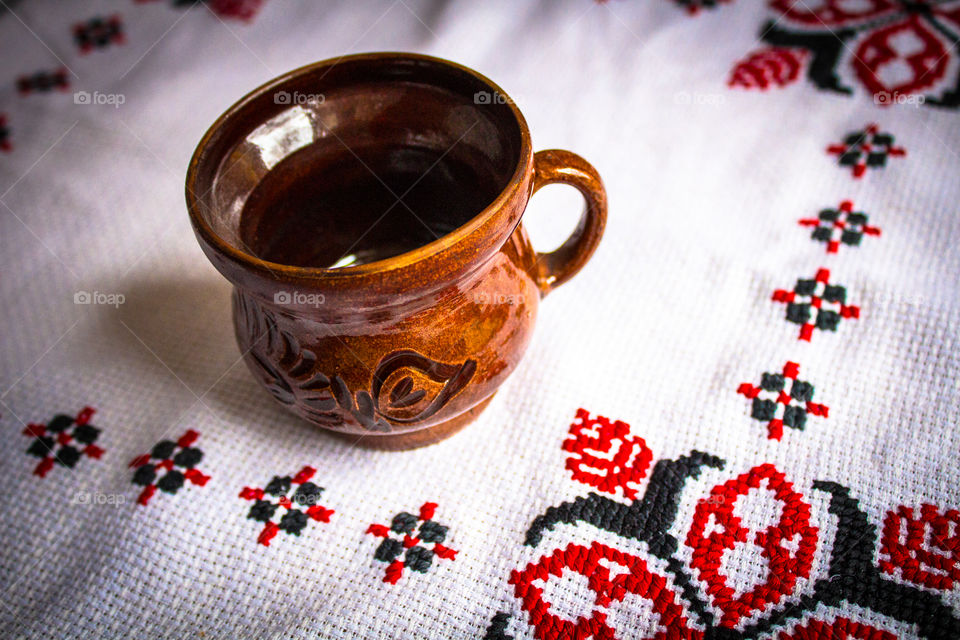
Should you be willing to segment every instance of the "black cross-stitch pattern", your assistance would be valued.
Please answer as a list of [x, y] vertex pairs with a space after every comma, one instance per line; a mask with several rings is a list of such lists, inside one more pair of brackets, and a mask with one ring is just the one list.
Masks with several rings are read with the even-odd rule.
[[676, 460], [661, 460], [656, 463], [650, 477], [649, 487], [643, 498], [628, 504], [593, 493], [548, 509], [534, 520], [526, 534], [525, 544], [534, 547], [538, 545], [544, 533], [561, 523], [571, 524], [585, 522], [627, 538], [633, 538], [647, 543], [652, 554], [667, 561], [675, 582], [688, 602], [691, 610], [699, 615], [704, 624], [712, 624], [713, 616], [699, 596], [690, 576], [681, 562], [673, 557], [679, 547], [677, 539], [668, 533], [678, 512], [681, 493], [688, 479], [699, 477], [703, 467], [723, 469], [725, 462], [716, 456], [693, 450], [688, 456], [682, 456]]
[[[855, 10], [850, 16], [828, 20], [816, 19], [813, 23], [799, 24], [782, 15], [762, 25], [759, 36], [762, 41], [775, 47], [802, 51], [811, 58], [805, 74], [817, 89], [847, 95], [853, 94], [853, 88], [845, 85], [840, 73], [844, 59], [860, 68], [856, 74], [861, 82], [873, 95], [875, 104], [886, 106], [893, 104], [896, 95], [912, 96], [940, 80], [954, 66], [948, 42], [956, 45], [960, 32], [944, 18], [951, 9], [947, 7], [937, 16], [931, 1], [900, 0], [888, 3], [884, 17], [858, 17]], [[894, 47], [889, 51], [891, 64], [902, 63], [911, 78], [891, 89], [874, 68], [865, 64], [861, 46], [876, 49], [889, 48], [891, 43], [883, 34], [899, 23], [903, 27], [919, 28], [939, 41], [924, 55], [915, 50], [903, 56]], [[925, 95], [922, 104], [954, 109], [960, 106], [960, 74], [951, 85], [942, 89], [940, 95]], [[795, 7], [805, 10], [830, 8], [830, 3], [796, 2]], [[935, 0], [941, 5], [951, 0]]]
[[[813, 594], [802, 596], [797, 604], [784, 605], [764, 620], [750, 627], [743, 637], [756, 637], [791, 619], [798, 619], [806, 612], [814, 610], [819, 604], [836, 607], [851, 604], [875, 611], [900, 621], [917, 626], [920, 637], [932, 640], [946, 640], [960, 638], [960, 618], [934, 594], [884, 578], [873, 562], [877, 539], [877, 530], [860, 507], [857, 499], [851, 497], [849, 489], [837, 483], [828, 481], [815, 481], [812, 488], [830, 494], [829, 512], [838, 519], [838, 528], [830, 559], [828, 576], [815, 582]], [[730, 634], [722, 637], [727, 638], [741, 637]]]
[[102, 431], [88, 422], [96, 411], [90, 407], [86, 407], [74, 417], [64, 414], [56, 414], [46, 425], [35, 423], [28, 424], [22, 433], [34, 438], [26, 453], [41, 459], [33, 473], [42, 478], [57, 464], [70, 469], [74, 468], [83, 455], [98, 460], [105, 451], [95, 444]]
[[[724, 469], [725, 461], [713, 455], [695, 451], [688, 456], [657, 462], [645, 493], [641, 499], [625, 503], [593, 493], [549, 508], [534, 519], [526, 534], [526, 544], [534, 548], [541, 542], [544, 533], [560, 523], [585, 523], [625, 538], [646, 542], [650, 554], [667, 561], [666, 566], [690, 611], [704, 628], [703, 640], [731, 640], [764, 637], [793, 620], [798, 620], [821, 606], [839, 607], [850, 603], [916, 626], [920, 637], [931, 640], [948, 640], [960, 638], [960, 618], [935, 595], [916, 587], [901, 584], [885, 578], [874, 564], [877, 530], [846, 487], [834, 482], [815, 481], [812, 488], [830, 494], [829, 512], [838, 519], [838, 529], [829, 561], [828, 576], [816, 582], [813, 593], [774, 607], [758, 620], [738, 629], [715, 626], [715, 618], [677, 554], [679, 542], [669, 533], [677, 515], [682, 491], [688, 479], [698, 477], [702, 467]], [[484, 640], [513, 640], [505, 631], [512, 615], [501, 611], [493, 615]]]
[[877, 125], [871, 124], [864, 129], [850, 133], [844, 138], [843, 143], [830, 145], [827, 149], [828, 153], [836, 155], [838, 164], [843, 167], [850, 167], [855, 178], [861, 178], [868, 168], [879, 169], [886, 166], [888, 157], [901, 157], [907, 153], [903, 148], [894, 145], [894, 136], [886, 132], [880, 132]]
[[820, 211], [817, 218], [806, 218], [799, 221], [800, 225], [812, 228], [811, 239], [825, 244], [827, 253], [837, 253], [841, 245], [856, 247], [860, 245], [864, 235], [879, 236], [882, 230], [868, 224], [868, 215], [860, 211], [854, 211], [852, 201], [843, 201], [837, 209], [828, 208]]
[[799, 364], [787, 361], [781, 373], [763, 372], [759, 386], [744, 382], [738, 387], [737, 392], [751, 400], [751, 417], [768, 425], [768, 438], [778, 440], [782, 437], [784, 426], [797, 430], [805, 429], [808, 414], [827, 417], [829, 409], [826, 405], [813, 403], [814, 387], [810, 382], [798, 379]]
[[122, 21], [119, 15], [114, 15], [107, 17], [95, 17], [74, 26], [74, 39], [82, 54], [97, 48], [105, 48], [112, 44], [123, 44], [125, 40]]
[[169, 494], [175, 494], [188, 482], [198, 486], [204, 486], [210, 478], [195, 468], [203, 458], [203, 452], [194, 445], [200, 434], [193, 430], [188, 430], [177, 441], [163, 440], [157, 443], [149, 453], [136, 457], [128, 466], [136, 469], [132, 478], [133, 483], [143, 487], [137, 502], [145, 507], [158, 489]]
[[506, 634], [506, 629], [512, 616], [507, 612], [499, 612], [494, 615], [488, 628], [482, 640], [514, 640], [514, 637]]
[[453, 560], [458, 552], [442, 544], [446, 539], [449, 528], [433, 519], [437, 505], [429, 502], [421, 506], [419, 516], [406, 512], [397, 513], [391, 521], [390, 525], [372, 524], [366, 532], [383, 539], [374, 552], [375, 560], [389, 564], [386, 570], [384, 581], [395, 585], [400, 579], [404, 568], [421, 573], [426, 573], [434, 563], [434, 557]]
[[39, 71], [30, 75], [20, 76], [17, 80], [17, 89], [20, 94], [25, 95], [35, 92], [46, 92], [56, 89], [63, 91], [69, 88], [69, 81], [67, 69], [62, 68], [54, 71]]
[[[309, 480], [317, 473], [313, 467], [305, 466], [294, 476], [274, 476], [263, 489], [244, 487], [240, 494], [241, 498], [254, 501], [249, 510], [247, 518], [264, 523], [264, 527], [258, 537], [258, 543], [268, 547], [271, 541], [279, 531], [298, 536], [311, 520], [327, 523], [334, 512], [320, 505], [319, 501], [324, 489]], [[281, 514], [279, 520], [275, 519], [278, 512]]]
[[800, 325], [799, 340], [810, 341], [815, 329], [830, 331], [836, 331], [842, 319], [849, 318], [859, 318], [860, 307], [846, 304], [846, 290], [843, 286], [831, 284], [829, 270], [819, 269], [814, 279], [798, 279], [793, 291], [775, 290], [772, 300], [786, 304], [786, 318], [789, 322]]

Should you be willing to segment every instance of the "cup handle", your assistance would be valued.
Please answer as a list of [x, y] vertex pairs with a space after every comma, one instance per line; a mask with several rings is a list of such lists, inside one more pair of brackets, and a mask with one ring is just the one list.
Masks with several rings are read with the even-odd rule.
[[601, 179], [595, 168], [580, 156], [565, 150], [550, 149], [537, 152], [534, 156], [533, 193], [549, 184], [559, 183], [568, 184], [578, 189], [586, 201], [584, 213], [570, 237], [559, 247], [552, 252], [536, 254], [535, 277], [542, 297], [574, 276], [587, 262], [597, 247], [602, 236], [606, 222], [607, 206], [606, 192]]

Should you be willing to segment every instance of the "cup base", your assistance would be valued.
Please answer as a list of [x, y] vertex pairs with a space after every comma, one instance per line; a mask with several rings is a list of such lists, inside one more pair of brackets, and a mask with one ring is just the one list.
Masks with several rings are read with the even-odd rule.
[[467, 411], [451, 419], [428, 428], [402, 434], [388, 435], [365, 435], [358, 438], [354, 435], [338, 432], [328, 431], [331, 435], [346, 441], [355, 446], [371, 449], [392, 451], [409, 450], [431, 445], [447, 438], [456, 433], [475, 420], [483, 411], [494, 397], [495, 392], [488, 397]]

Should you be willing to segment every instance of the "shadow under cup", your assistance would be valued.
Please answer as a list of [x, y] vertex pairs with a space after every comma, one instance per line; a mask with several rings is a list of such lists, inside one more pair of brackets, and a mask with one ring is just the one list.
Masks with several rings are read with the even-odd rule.
[[[279, 265], [328, 269], [369, 263], [409, 252], [439, 239], [472, 220], [505, 189], [521, 163], [522, 128], [503, 96], [477, 78], [457, 67], [401, 57], [389, 64], [372, 65], [351, 60], [325, 68], [317, 77], [305, 76], [255, 98], [264, 104], [248, 106], [250, 113], [269, 114], [248, 132], [234, 132], [236, 143], [224, 150], [210, 184], [197, 184], [200, 191], [209, 189], [211, 206], [200, 213], [216, 234], [237, 250]], [[224, 128], [243, 126], [243, 120], [223, 123]]]

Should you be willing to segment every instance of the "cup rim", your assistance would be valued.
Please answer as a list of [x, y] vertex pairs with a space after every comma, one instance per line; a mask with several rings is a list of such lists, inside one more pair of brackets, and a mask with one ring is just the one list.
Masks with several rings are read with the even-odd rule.
[[[244, 267], [276, 279], [308, 281], [325, 280], [355, 280], [369, 275], [392, 272], [419, 262], [458, 244], [468, 238], [506, 208], [524, 183], [525, 173], [532, 162], [532, 147], [528, 125], [513, 99], [494, 82], [482, 74], [468, 67], [443, 58], [416, 53], [387, 51], [353, 54], [330, 58], [296, 68], [272, 79], [250, 91], [225, 110], [204, 133], [191, 158], [186, 177], [186, 203], [191, 222], [198, 236], [215, 251]], [[363, 264], [334, 268], [296, 266], [265, 260], [228, 242], [212, 228], [200, 213], [200, 203], [209, 193], [198, 196], [196, 187], [200, 177], [200, 166], [212, 144], [231, 122], [243, 117], [243, 113], [250, 104], [264, 95], [282, 89], [286, 84], [324, 68], [352, 62], [378, 62], [382, 61], [410, 61], [425, 62], [450, 68], [473, 77], [494, 93], [501, 95], [515, 120], [520, 134], [519, 152], [515, 167], [506, 184], [492, 201], [460, 227], [428, 243], [397, 255]]]

